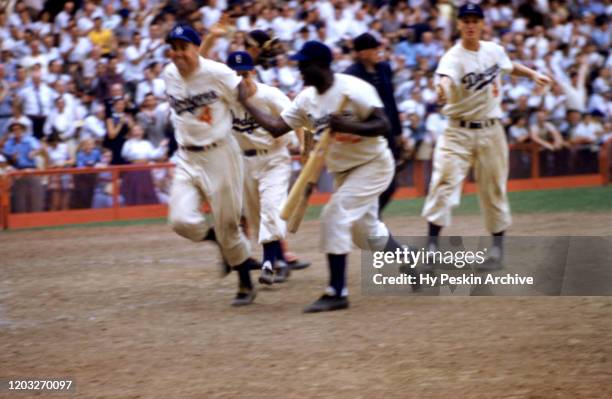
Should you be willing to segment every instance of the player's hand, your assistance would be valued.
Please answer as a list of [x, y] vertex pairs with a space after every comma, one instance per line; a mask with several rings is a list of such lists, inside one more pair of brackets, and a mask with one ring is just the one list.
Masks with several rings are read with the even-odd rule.
[[533, 79], [538, 86], [540, 87], [544, 87], [548, 86], [552, 84], [552, 79], [549, 77], [543, 74], [535, 72]]

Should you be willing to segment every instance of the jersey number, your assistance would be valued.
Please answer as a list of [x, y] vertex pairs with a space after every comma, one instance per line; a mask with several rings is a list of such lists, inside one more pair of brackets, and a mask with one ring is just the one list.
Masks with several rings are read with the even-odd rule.
[[212, 120], [212, 115], [211, 110], [209, 106], [204, 106], [201, 110], [199, 115], [198, 118], [201, 122], [204, 122], [208, 124], [211, 124]]

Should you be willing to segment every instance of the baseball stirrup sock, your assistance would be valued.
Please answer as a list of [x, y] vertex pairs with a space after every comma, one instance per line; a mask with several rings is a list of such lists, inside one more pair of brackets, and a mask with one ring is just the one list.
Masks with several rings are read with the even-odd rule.
[[240, 287], [249, 289], [249, 290], [253, 288], [251, 279], [250, 274], [249, 266], [248, 261], [242, 263], [242, 264], [235, 268], [238, 272], [239, 278]]
[[347, 254], [338, 255], [332, 254], [327, 254], [330, 274], [330, 281], [329, 285], [334, 289], [335, 295], [340, 296], [345, 292], [346, 278], [346, 266]]
[[438, 237], [439, 237], [442, 226], [439, 226], [430, 222], [428, 224], [428, 245], [430, 248], [433, 244], [433, 246], [438, 247]]
[[280, 247], [280, 243], [277, 241], [271, 241], [273, 242], [264, 243], [263, 246], [263, 262], [264, 264], [267, 260], [273, 267], [275, 263], [275, 262], [277, 258], [277, 254], [279, 251], [276, 246]]

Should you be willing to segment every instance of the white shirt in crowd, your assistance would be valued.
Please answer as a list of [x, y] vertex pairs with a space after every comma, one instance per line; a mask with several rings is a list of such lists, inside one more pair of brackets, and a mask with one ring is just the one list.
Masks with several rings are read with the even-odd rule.
[[57, 131], [62, 139], [63, 141], [74, 137], [76, 129], [74, 115], [68, 107], [65, 107], [63, 112], [60, 113], [57, 109], [53, 109], [44, 124], [43, 131], [45, 135], [50, 135], [53, 131]]
[[[345, 97], [347, 100], [343, 114], [360, 121], [367, 119], [375, 108], [383, 108], [383, 105], [374, 87], [368, 83], [358, 78], [336, 72], [333, 84], [325, 93], [319, 94], [314, 87], [310, 86], [301, 91], [289, 107], [280, 114], [283, 120], [294, 130], [304, 127], [313, 131], [318, 135], [322, 133], [328, 125], [329, 115], [338, 111]], [[348, 170], [368, 162], [389, 149], [386, 140], [383, 136], [369, 137], [364, 137], [348, 134], [342, 134], [337, 133], [331, 143], [326, 161], [329, 172], [340, 172]]]
[[148, 49], [149, 39], [143, 38], [139, 46], [132, 44], [125, 49], [125, 65], [124, 78], [127, 82], [136, 81], [141, 81], [144, 77], [144, 70], [146, 59], [143, 58], [135, 64], [133, 62], [144, 56]]
[[205, 6], [199, 9], [202, 16], [202, 23], [207, 30], [220, 20], [223, 11], [215, 7]]
[[47, 146], [47, 153], [49, 161], [49, 166], [57, 166], [59, 167], [64, 166], [65, 162], [71, 159], [69, 146], [65, 143], [58, 143], [55, 147]]
[[502, 47], [492, 42], [480, 41], [480, 47], [478, 51], [466, 50], [460, 42], [453, 46], [441, 59], [436, 71], [438, 75], [448, 76], [453, 82], [450, 97], [442, 112], [451, 118], [467, 120], [480, 120], [498, 118], [502, 116], [501, 103], [502, 97], [501, 74], [513, 71], [513, 64]]
[[237, 102], [237, 87], [241, 79], [235, 72], [224, 64], [207, 59], [199, 56], [199, 68], [187, 79], [183, 79], [173, 63], [169, 64], [165, 67], [162, 75], [166, 85], [166, 92], [172, 109], [171, 117], [175, 130], [176, 139], [179, 145], [191, 145], [200, 146], [207, 145], [227, 137], [232, 132], [232, 117], [230, 109]]
[[32, 84], [27, 86], [19, 93], [23, 101], [23, 110], [25, 115], [43, 115], [48, 116], [53, 108], [53, 103], [56, 95], [54, 90], [42, 82], [37, 88]]
[[145, 80], [141, 81], [137, 86], [136, 94], [135, 99], [137, 104], [141, 104], [145, 97], [148, 93], [152, 93], [156, 98], [161, 99], [165, 97], [165, 84], [163, 79], [159, 78], [155, 78], [151, 81]]
[[81, 139], [86, 138], [92, 138], [102, 140], [105, 136], [107, 131], [105, 121], [100, 119], [94, 115], [89, 115], [84, 119], [83, 126], [81, 129]]
[[121, 153], [124, 159], [129, 162], [147, 160], [151, 161], [158, 160], [164, 157], [166, 153], [166, 147], [161, 146], [157, 148], [154, 147], [151, 142], [145, 139], [130, 138], [124, 144]]

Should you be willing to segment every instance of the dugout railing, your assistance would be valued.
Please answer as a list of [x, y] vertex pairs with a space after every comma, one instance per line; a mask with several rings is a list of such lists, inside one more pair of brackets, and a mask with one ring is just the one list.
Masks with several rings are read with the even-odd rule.
[[[0, 176], [0, 224], [3, 229], [12, 229], [157, 218], [164, 218], [167, 213], [167, 201], [174, 165], [170, 163], [147, 164], [84, 168], [40, 169], [13, 171]], [[573, 171], [561, 171], [561, 175], [552, 173], [547, 163], [542, 161], [552, 156], [533, 143], [510, 145], [511, 174], [508, 185], [509, 191], [517, 191], [607, 185], [612, 179], [612, 136], [591, 154], [591, 170]], [[431, 173], [431, 161], [410, 161], [398, 173], [399, 188], [394, 197], [399, 200], [425, 196]], [[331, 177], [324, 173], [316, 191], [311, 198], [311, 205], [321, 205], [327, 202], [331, 189]], [[470, 175], [464, 185], [464, 193], [477, 192], [477, 186]], [[567, 159], [571, 162], [583, 149], [576, 147]], [[294, 175], [300, 172], [296, 168]]]

